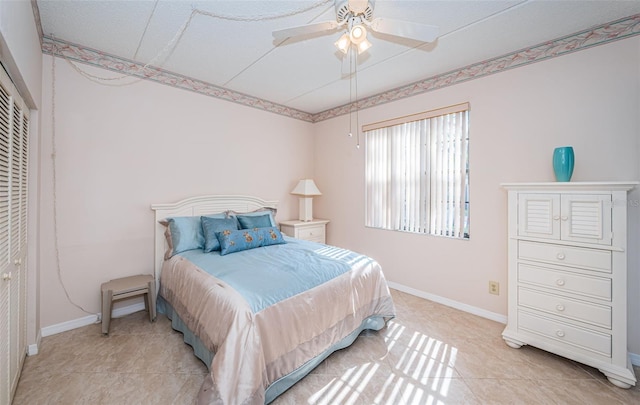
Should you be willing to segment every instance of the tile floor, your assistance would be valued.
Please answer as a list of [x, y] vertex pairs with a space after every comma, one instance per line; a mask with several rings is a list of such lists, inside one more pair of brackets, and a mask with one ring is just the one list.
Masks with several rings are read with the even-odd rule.
[[[274, 405], [303, 404], [612, 404], [640, 404], [640, 387], [625, 390], [614, 387], [596, 370], [530, 347], [511, 349], [502, 340], [500, 335], [504, 325], [400, 292], [392, 290], [398, 316], [381, 332], [364, 332], [350, 348], [334, 353], [310, 374], [274, 401]], [[13, 405], [66, 404], [193, 404], [207, 369], [193, 354], [189, 346], [183, 343], [181, 334], [172, 330], [166, 317], [159, 315], [157, 323], [150, 324], [143, 311], [112, 321], [110, 337], [103, 337], [98, 324], [43, 338], [39, 355], [26, 358]], [[636, 374], [640, 377], [640, 367], [635, 367]]]

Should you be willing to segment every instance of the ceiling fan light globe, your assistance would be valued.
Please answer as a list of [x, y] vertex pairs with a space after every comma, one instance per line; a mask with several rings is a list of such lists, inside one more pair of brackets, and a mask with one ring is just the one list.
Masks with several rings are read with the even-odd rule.
[[349, 36], [351, 41], [355, 44], [359, 44], [362, 42], [366, 40], [367, 32], [366, 28], [362, 24], [359, 24], [355, 25], [351, 28]]
[[365, 38], [365, 40], [358, 44], [357, 45], [358, 54], [360, 54], [368, 50], [372, 45], [372, 43]]
[[349, 35], [345, 33], [336, 41], [334, 45], [343, 53], [346, 54], [350, 45], [350, 42]]

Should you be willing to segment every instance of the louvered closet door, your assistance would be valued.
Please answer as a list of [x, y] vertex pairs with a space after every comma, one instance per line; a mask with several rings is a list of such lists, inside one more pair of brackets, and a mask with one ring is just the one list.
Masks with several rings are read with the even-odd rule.
[[10, 326], [10, 370], [18, 370], [10, 374], [10, 387], [15, 390], [19, 373], [26, 351], [26, 298], [23, 290], [26, 288], [26, 275], [24, 271], [26, 256], [26, 240], [23, 244], [22, 230], [26, 231], [26, 204], [23, 204], [23, 194], [26, 194], [26, 184], [22, 182], [24, 172], [26, 179], [26, 167], [22, 167], [27, 163], [23, 158], [23, 145], [27, 140], [24, 130], [26, 118], [23, 111], [14, 102], [11, 147], [10, 202], [10, 222], [9, 226], [10, 232], [9, 267], [12, 273], [10, 288], [10, 320], [14, 321]]
[[10, 313], [9, 302], [10, 295], [9, 262], [9, 197], [10, 175], [10, 159], [11, 121], [12, 111], [10, 97], [0, 81], [0, 404], [8, 404], [11, 396], [9, 371], [10, 367], [9, 352]]
[[[28, 223], [27, 219], [28, 197], [28, 147], [29, 121], [28, 110], [24, 110], [21, 129], [20, 164], [20, 213], [19, 264], [18, 263], [20, 276], [19, 281], [19, 312], [20, 321], [18, 345], [17, 353], [21, 353], [21, 357], [16, 358], [17, 369], [21, 370], [27, 351], [27, 227]], [[17, 385], [17, 374], [14, 384], [14, 392]]]
[[29, 112], [4, 72], [0, 70], [0, 405], [10, 404], [14, 393], [26, 353], [26, 305], [27, 277], [26, 273], [27, 221], [28, 147]]

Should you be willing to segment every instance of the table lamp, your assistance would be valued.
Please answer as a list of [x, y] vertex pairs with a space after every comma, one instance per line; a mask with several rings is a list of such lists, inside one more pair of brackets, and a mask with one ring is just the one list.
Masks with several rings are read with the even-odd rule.
[[312, 179], [301, 179], [297, 185], [290, 193], [299, 196], [299, 220], [306, 222], [313, 220], [312, 209], [312, 204], [313, 196], [322, 195]]

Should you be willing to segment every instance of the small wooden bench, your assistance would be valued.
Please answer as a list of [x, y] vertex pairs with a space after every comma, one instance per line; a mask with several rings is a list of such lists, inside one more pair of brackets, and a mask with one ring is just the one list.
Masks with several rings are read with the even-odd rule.
[[156, 308], [155, 281], [152, 275], [136, 275], [112, 280], [101, 285], [102, 303], [102, 333], [108, 335], [111, 318], [112, 306], [114, 301], [137, 296], [145, 294], [145, 308], [149, 313], [150, 323], [156, 320]]

